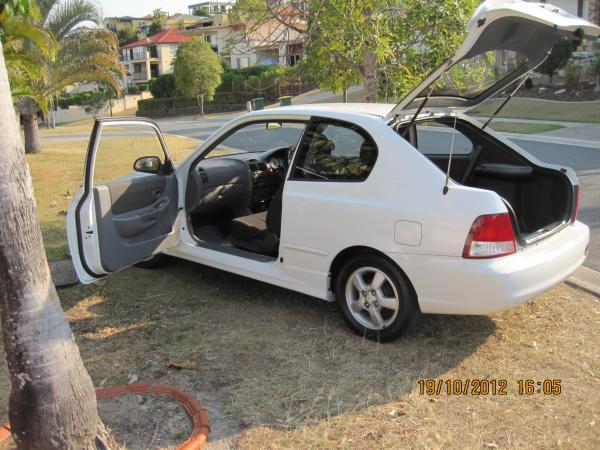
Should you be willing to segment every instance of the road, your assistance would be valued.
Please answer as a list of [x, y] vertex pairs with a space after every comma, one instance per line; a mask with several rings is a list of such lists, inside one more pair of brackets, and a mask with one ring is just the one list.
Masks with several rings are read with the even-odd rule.
[[[563, 165], [573, 168], [579, 177], [583, 189], [580, 207], [580, 220], [590, 226], [592, 236], [589, 255], [585, 265], [595, 270], [600, 270], [600, 148], [586, 147], [554, 142], [541, 142], [533, 136], [509, 136], [510, 139], [542, 161], [554, 164]], [[159, 125], [163, 132], [203, 140], [209, 136], [224, 123], [232, 119], [236, 115], [225, 115], [217, 117], [213, 117], [201, 122], [197, 120], [183, 120], [167, 119], [158, 121]], [[441, 142], [445, 142], [446, 138], [445, 133], [431, 132], [438, 136]]]

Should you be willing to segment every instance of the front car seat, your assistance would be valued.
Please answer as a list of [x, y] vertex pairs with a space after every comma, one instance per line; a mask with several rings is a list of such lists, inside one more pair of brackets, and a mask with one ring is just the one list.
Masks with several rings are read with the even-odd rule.
[[230, 240], [232, 244], [238, 247], [252, 252], [270, 256], [276, 256], [278, 252], [279, 240], [281, 228], [282, 206], [282, 201], [284, 184], [282, 183], [274, 195], [267, 211], [237, 218], [232, 220]]

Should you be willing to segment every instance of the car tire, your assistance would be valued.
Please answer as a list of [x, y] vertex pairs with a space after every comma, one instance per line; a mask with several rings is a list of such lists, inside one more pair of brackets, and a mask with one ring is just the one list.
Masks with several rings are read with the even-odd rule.
[[168, 257], [162, 254], [158, 254], [147, 259], [134, 264], [135, 267], [149, 270], [156, 269], [163, 266], [167, 263]]
[[365, 253], [354, 257], [344, 264], [335, 278], [334, 292], [344, 320], [349, 327], [356, 333], [369, 339], [385, 342], [394, 340], [412, 329], [416, 321], [419, 311], [415, 293], [404, 275], [396, 265], [379, 255]]

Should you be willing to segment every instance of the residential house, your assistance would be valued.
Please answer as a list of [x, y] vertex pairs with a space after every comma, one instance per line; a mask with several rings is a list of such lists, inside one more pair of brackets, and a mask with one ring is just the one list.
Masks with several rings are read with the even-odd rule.
[[254, 26], [250, 24], [230, 24], [227, 14], [219, 14], [214, 16], [206, 17], [195, 26], [181, 34], [188, 36], [197, 36], [209, 42], [214, 51], [222, 58], [228, 68], [243, 68], [255, 65], [268, 65], [293, 66], [302, 58], [303, 50], [303, 38], [297, 31], [285, 26], [281, 22], [274, 20], [267, 21], [259, 26]]
[[184, 30], [194, 26], [198, 24], [202, 19], [202, 18], [194, 15], [177, 13], [164, 18], [162, 24], [163, 30], [173, 29]]
[[153, 20], [153, 16], [149, 15], [148, 16], [137, 18], [129, 16], [119, 17], [108, 17], [103, 20], [104, 25], [107, 29], [116, 33], [123, 29], [132, 29], [137, 31], [145, 36], [147, 33], [149, 27]]
[[211, 1], [206, 1], [194, 4], [188, 5], [189, 14], [194, 14], [198, 11], [202, 11], [202, 16], [209, 17], [221, 14], [227, 13], [232, 7], [235, 3], [235, 0], [213, 0]]
[[191, 37], [183, 35], [181, 31], [176, 29], [169, 29], [161, 32], [141, 40], [126, 45], [121, 48], [121, 58], [127, 74], [127, 85], [146, 82], [163, 74], [173, 72], [172, 63], [180, 44], [184, 42], [189, 41]]

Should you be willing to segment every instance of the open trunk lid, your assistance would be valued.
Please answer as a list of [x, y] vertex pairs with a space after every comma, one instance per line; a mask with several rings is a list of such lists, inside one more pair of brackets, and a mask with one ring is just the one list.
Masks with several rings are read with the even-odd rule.
[[553, 46], [564, 37], [576, 40], [586, 37], [593, 38], [600, 36], [600, 27], [550, 4], [525, 2], [521, 0], [487, 0], [479, 6], [469, 21], [465, 40], [454, 56], [432, 72], [423, 82], [412, 91], [388, 114], [389, 118], [417, 109], [427, 97], [427, 107], [429, 111], [467, 110], [473, 108], [500, 91], [539, 65], [545, 60]]

